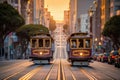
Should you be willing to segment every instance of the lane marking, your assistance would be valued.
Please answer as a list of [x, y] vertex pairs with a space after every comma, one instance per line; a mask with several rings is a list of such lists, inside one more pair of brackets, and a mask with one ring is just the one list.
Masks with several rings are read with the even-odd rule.
[[21, 80], [28, 80], [41, 69], [41, 67], [37, 67], [37, 68], [31, 71], [25, 75], [18, 79]]

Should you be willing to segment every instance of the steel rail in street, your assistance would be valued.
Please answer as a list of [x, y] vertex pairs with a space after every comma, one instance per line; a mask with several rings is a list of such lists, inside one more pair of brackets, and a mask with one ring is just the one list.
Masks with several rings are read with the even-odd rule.
[[[17, 65], [17, 67], [12, 67], [12, 68], [8, 69], [3, 72], [3, 75], [0, 76], [4, 76], [4, 75], [7, 75], [5, 74], [6, 72], [14, 69], [14, 71], [18, 70], [18, 68], [21, 69], [21, 71], [18, 71], [14, 73], [9, 75], [9, 76], [7, 76], [6, 78], [3, 78], [2, 80], [8, 80], [10, 78], [22, 72], [22, 71], [24, 71], [25, 69], [22, 69], [23, 67], [20, 66], [24, 66], [27, 63], [21, 64], [20, 65]], [[19, 67], [20, 67], [20, 68]], [[15, 68], [15, 69], [14, 68]]]
[[85, 76], [89, 78], [89, 80], [98, 80], [95, 76], [91, 74], [87, 71], [85, 69], [81, 68], [80, 70]]

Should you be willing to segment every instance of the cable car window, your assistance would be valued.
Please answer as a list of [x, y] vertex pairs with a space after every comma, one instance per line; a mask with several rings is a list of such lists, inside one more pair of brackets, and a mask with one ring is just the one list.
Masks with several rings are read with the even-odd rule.
[[37, 41], [38, 40], [34, 39], [32, 41], [32, 47], [36, 47], [37, 45]]
[[45, 47], [50, 47], [50, 40], [45, 40]]
[[79, 39], [79, 48], [83, 48], [83, 39]]
[[71, 46], [72, 48], [76, 48], [77, 46], [77, 41], [76, 40], [72, 40]]
[[39, 39], [39, 47], [43, 47], [43, 39]]
[[90, 40], [86, 40], [85, 42], [85, 46], [86, 48], [90, 48]]

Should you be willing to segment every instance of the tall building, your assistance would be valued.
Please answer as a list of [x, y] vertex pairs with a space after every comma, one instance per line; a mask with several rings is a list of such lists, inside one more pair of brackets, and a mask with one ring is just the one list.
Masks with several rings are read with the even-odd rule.
[[50, 13], [47, 8], [44, 8], [44, 22], [46, 23], [44, 23], [47, 28], [49, 28], [50, 18], [51, 14], [50, 16]]
[[101, 0], [101, 30], [103, 30], [104, 26], [104, 24], [107, 23], [105, 22], [109, 20], [110, 16], [110, 8], [109, 10], [110, 6], [110, 0]]
[[116, 15], [120, 15], [120, 10], [117, 10], [116, 13]]
[[[101, 32], [102, 32], [105, 24], [110, 18], [111, 17], [115, 15], [120, 15], [119, 10], [120, 12], [120, 0], [101, 0]], [[107, 52], [110, 52], [112, 49], [112, 45], [111, 47], [112, 40], [111, 42], [110, 38], [103, 36], [102, 35], [103, 40], [102, 41], [103, 46]]]
[[33, 2], [33, 11], [32, 9], [33, 15], [33, 23], [36, 24], [40, 24], [44, 25], [44, 0], [33, 0], [32, 4]]
[[[101, 32], [102, 34], [102, 32], [104, 28], [105, 23], [110, 19], [110, 0], [101, 0]], [[110, 47], [111, 48], [109, 44], [112, 44], [107, 42], [111, 42], [107, 40], [109, 40], [109, 38], [104, 36], [101, 34], [101, 40], [102, 46], [107, 52], [110, 52], [111, 51]], [[109, 46], [108, 47], [108, 45], [109, 45]]]
[[64, 24], [69, 24], [69, 10], [65, 10], [64, 13]]
[[69, 29], [70, 31], [68, 32], [73, 33], [75, 32], [75, 27], [76, 29], [75, 24], [76, 20], [75, 22], [76, 18], [75, 20], [76, 16], [75, 13], [76, 15], [76, 8], [77, 4], [76, 6], [77, 0], [70, 0], [69, 7], [70, 12], [69, 13], [69, 21], [70, 19], [69, 24]]
[[89, 19], [88, 23], [89, 21], [90, 33], [93, 38], [93, 45], [94, 43], [93, 47], [93, 51], [95, 51], [95, 50], [101, 42], [101, 0], [94, 0], [92, 5], [90, 5], [89, 10]]
[[6, 1], [9, 2], [7, 3], [11, 5], [16, 9], [17, 9], [20, 14], [21, 12], [21, 0], [0, 0], [0, 3], [4, 3], [2, 2]]
[[90, 4], [91, 6], [94, 0], [70, 0], [70, 22], [71, 32], [79, 32], [81, 27], [80, 25], [81, 25], [80, 19], [81, 21], [80, 16], [80, 15], [85, 14], [87, 14], [90, 6]]
[[66, 24], [66, 27], [64, 31], [68, 34], [70, 33], [70, 29], [69, 22], [69, 16], [70, 18], [69, 13], [70, 11], [69, 10], [65, 10], [64, 13], [64, 27]]
[[89, 30], [90, 32], [89, 25], [89, 21], [88, 23], [89, 19], [88, 21], [89, 17], [88, 19], [88, 14], [81, 14], [80, 16], [80, 20], [81, 24], [80, 25], [81, 27], [80, 32], [85, 32], [90, 33]]
[[110, 17], [112, 17], [112, 16], [120, 14], [120, 0], [110, 0]]

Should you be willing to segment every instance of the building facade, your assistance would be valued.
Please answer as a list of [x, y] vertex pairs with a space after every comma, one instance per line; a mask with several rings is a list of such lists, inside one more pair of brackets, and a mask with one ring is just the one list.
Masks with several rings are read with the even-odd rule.
[[89, 21], [88, 23], [89, 20], [88, 15], [89, 14], [82, 14], [80, 15], [80, 19], [81, 25], [80, 23], [81, 28], [80, 26], [80, 32], [85, 32], [90, 33]]
[[46, 23], [44, 23], [47, 28], [49, 28], [50, 19], [50, 15], [51, 17], [49, 10], [48, 12], [48, 8], [44, 8], [44, 22]]
[[110, 17], [111, 17], [115, 15], [119, 15], [120, 13], [120, 0], [110, 0]]
[[75, 20], [76, 17], [75, 13], [76, 15], [76, 6], [77, 0], [70, 0], [69, 7], [70, 12], [69, 13], [69, 30], [70, 34], [75, 32], [76, 26], [75, 28], [75, 24], [76, 20], [75, 22], [76, 18]]
[[33, 23], [36, 24], [40, 24], [44, 25], [44, 0], [32, 0], [33, 2], [32, 1], [33, 7], [32, 5], [33, 9], [32, 11], [33, 13]]
[[70, 5], [69, 3], [70, 9], [70, 29], [71, 33], [76, 32], [80, 32], [80, 31], [81, 25], [80, 27], [81, 23], [80, 15], [85, 14], [87, 14], [90, 6], [94, 0], [70, 0]]
[[66, 26], [66, 27], [64, 31], [66, 34], [69, 34], [70, 32], [69, 28], [70, 30], [69, 22], [69, 16], [70, 18], [69, 13], [70, 11], [69, 10], [65, 10], [64, 13], [64, 23], [63, 21], [64, 25], [63, 26], [67, 25]]

